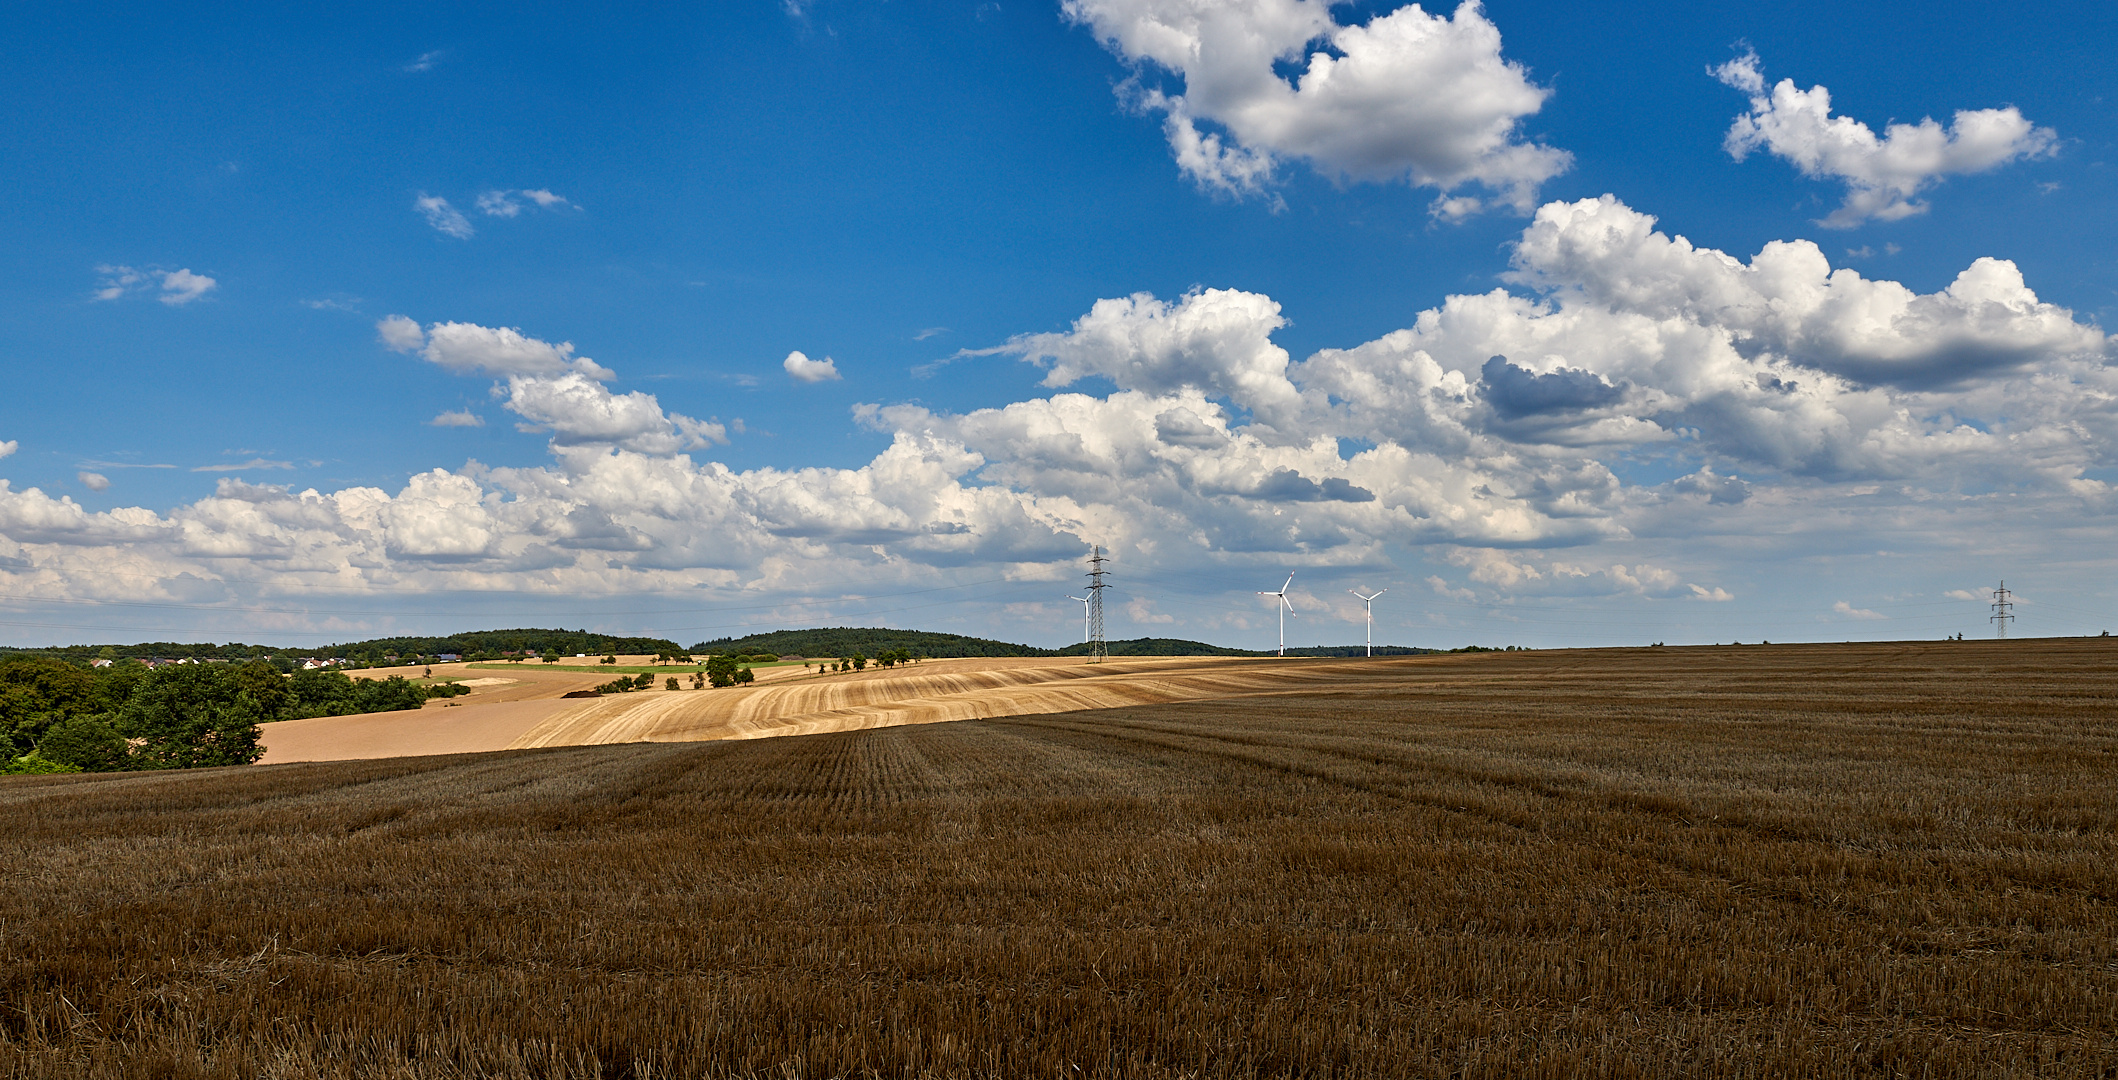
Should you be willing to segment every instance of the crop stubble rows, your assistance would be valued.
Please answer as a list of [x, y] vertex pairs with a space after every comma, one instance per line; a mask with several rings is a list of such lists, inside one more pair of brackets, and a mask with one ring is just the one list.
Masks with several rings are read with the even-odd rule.
[[143, 776], [14, 779], [2, 786], [1, 1055], [5, 1075], [394, 1076], [1560, 1076], [2118, 1075], [2118, 645], [2089, 641], [1539, 653], [1360, 665], [1355, 677], [1295, 694], [741, 742], [593, 747]]

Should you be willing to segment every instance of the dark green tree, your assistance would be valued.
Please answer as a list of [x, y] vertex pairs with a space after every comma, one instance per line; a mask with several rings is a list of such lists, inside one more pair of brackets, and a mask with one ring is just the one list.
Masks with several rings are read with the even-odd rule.
[[60, 660], [42, 657], [20, 657], [0, 663], [0, 738], [5, 740], [1, 754], [10, 759], [33, 751], [47, 728], [73, 716], [99, 711], [105, 703], [98, 691], [98, 678], [87, 669]]
[[139, 740], [128, 763], [133, 768], [182, 768], [253, 763], [261, 754], [259, 723], [273, 719], [255, 697], [242, 687], [236, 672], [218, 664], [188, 664], [158, 668], [139, 682], [118, 714], [116, 728], [120, 736]]
[[126, 767], [127, 743], [103, 717], [82, 715], [70, 718], [52, 726], [44, 735], [37, 749], [38, 755], [46, 760], [86, 771], [114, 771]]
[[706, 676], [714, 687], [721, 688], [733, 685], [736, 681], [737, 672], [740, 670], [733, 656], [723, 655], [716, 655], [709, 658], [706, 665]]

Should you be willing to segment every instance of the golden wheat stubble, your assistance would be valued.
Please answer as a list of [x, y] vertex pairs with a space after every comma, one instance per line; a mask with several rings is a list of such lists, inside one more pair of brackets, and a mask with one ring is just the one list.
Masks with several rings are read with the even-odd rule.
[[2112, 1075], [2118, 1064], [2115, 647], [2092, 641], [1557, 652], [1288, 668], [1296, 693], [747, 742], [593, 747], [166, 774], [11, 779], [1, 785], [0, 1062], [19, 1076], [703, 1076]]

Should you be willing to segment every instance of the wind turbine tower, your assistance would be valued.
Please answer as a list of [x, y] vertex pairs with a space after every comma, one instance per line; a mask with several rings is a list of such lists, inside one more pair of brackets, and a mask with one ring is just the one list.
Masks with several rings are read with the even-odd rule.
[[1366, 655], [1372, 658], [1372, 600], [1388, 591], [1386, 589], [1380, 590], [1376, 593], [1371, 595], [1364, 595], [1356, 589], [1347, 590], [1363, 600], [1366, 611], [1367, 629], [1367, 646]]
[[1104, 580], [1108, 572], [1103, 569], [1103, 564], [1108, 561], [1102, 554], [1100, 546], [1093, 546], [1090, 561], [1091, 569], [1086, 576], [1090, 577], [1092, 583], [1086, 590], [1091, 594], [1088, 606], [1088, 634], [1089, 652], [1088, 663], [1099, 663], [1107, 658], [1102, 591], [1109, 587]]
[[1258, 595], [1271, 595], [1277, 598], [1280, 606], [1279, 631], [1279, 646], [1278, 655], [1284, 657], [1285, 651], [1285, 617], [1293, 611], [1286, 597], [1293, 575], [1292, 571], [1281, 589], [1277, 592], [1259, 591]]
[[1988, 620], [1996, 625], [1998, 639], [2006, 639], [2008, 635], [2008, 625], [2016, 618], [2012, 613], [2012, 593], [2006, 589], [2003, 581], [1993, 594], [1992, 606], [1994, 613]]
[[1087, 643], [1090, 639], [1090, 613], [1089, 606], [1092, 600], [1088, 597], [1070, 597], [1069, 598], [1084, 604], [1084, 626], [1082, 642]]

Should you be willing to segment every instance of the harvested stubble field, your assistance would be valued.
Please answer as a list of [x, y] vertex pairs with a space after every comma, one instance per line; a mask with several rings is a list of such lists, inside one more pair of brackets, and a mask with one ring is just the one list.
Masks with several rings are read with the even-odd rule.
[[296, 1077], [2118, 1076], [2118, 642], [2021, 643], [1606, 650], [1373, 662], [1366, 682], [1300, 693], [751, 741], [587, 747], [143, 775], [13, 778], [0, 783], [1, 1076]]

